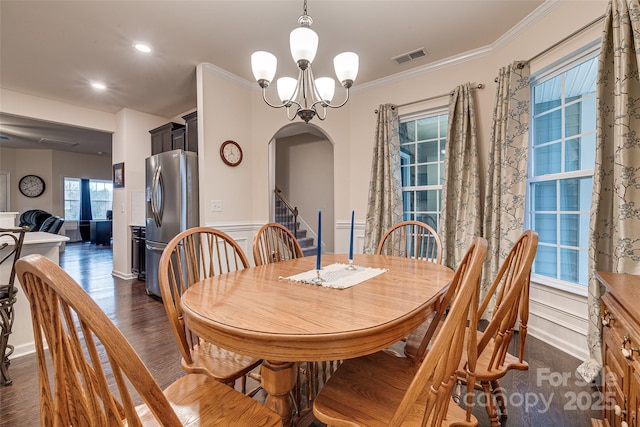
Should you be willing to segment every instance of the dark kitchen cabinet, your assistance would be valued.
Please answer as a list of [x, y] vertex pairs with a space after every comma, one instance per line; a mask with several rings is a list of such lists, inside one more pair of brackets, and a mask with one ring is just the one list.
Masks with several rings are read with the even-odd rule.
[[[170, 151], [179, 147], [173, 148], [176, 145], [180, 145], [180, 138], [183, 142], [184, 136], [185, 126], [180, 124], [172, 122], [149, 131], [151, 135], [151, 154], [154, 155], [163, 152]], [[176, 144], [173, 140], [177, 138], [179, 140]]]
[[197, 115], [197, 111], [195, 111], [182, 117], [185, 121], [185, 146], [184, 150], [187, 151], [198, 152], [198, 136]]
[[142, 226], [131, 226], [132, 239], [131, 256], [131, 269], [132, 273], [137, 274], [137, 278], [140, 280], [145, 280], [146, 276], [145, 268], [146, 236], [146, 229]]

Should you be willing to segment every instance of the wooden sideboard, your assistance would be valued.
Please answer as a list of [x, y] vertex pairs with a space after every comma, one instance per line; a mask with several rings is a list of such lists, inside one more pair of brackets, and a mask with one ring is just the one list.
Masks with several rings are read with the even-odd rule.
[[621, 274], [606, 272], [597, 272], [596, 277], [606, 288], [606, 293], [602, 296], [601, 317], [603, 328], [603, 424], [615, 427], [640, 427], [640, 275]]

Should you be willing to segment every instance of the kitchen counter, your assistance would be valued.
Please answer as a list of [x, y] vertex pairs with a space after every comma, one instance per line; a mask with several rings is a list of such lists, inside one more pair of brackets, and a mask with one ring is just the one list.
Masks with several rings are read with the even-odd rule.
[[[9, 341], [15, 349], [12, 359], [35, 351], [29, 303], [20, 285], [19, 290], [17, 294], [17, 300], [14, 306], [15, 312], [15, 318], [12, 332]], [[31, 254], [41, 254], [59, 264], [59, 248], [63, 242], [69, 241], [68, 237], [50, 233], [42, 232], [26, 232], [21, 256], [25, 256]], [[6, 263], [0, 266], [0, 275], [7, 278], [10, 273], [11, 265]], [[9, 243], [13, 245], [13, 241], [8, 238]]]

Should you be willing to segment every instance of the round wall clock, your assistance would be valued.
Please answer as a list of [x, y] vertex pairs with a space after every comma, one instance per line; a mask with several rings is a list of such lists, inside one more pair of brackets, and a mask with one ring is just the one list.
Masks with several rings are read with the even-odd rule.
[[40, 177], [36, 175], [26, 175], [20, 179], [19, 184], [19, 189], [22, 194], [27, 197], [37, 197], [44, 193], [45, 189], [45, 184], [44, 180]]
[[232, 140], [228, 140], [221, 144], [220, 153], [221, 157], [225, 164], [232, 166], [236, 166], [240, 164], [242, 160], [243, 156], [242, 150], [239, 144]]

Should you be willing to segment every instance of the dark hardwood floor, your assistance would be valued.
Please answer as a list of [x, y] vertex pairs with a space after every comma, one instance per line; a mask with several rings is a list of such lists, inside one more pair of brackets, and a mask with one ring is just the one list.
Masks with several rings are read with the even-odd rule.
[[[68, 244], [60, 259], [61, 266], [84, 287], [115, 323], [132, 344], [161, 387], [165, 387], [182, 375], [179, 352], [168, 324], [162, 303], [145, 293], [144, 281], [115, 279], [111, 274], [113, 266], [111, 248], [84, 243]], [[501, 384], [505, 389], [509, 413], [508, 418], [501, 420], [504, 427], [590, 426], [590, 417], [601, 418], [599, 393], [596, 388], [582, 382], [575, 376], [575, 369], [580, 361], [532, 337], [527, 337], [527, 353], [530, 370], [508, 374]], [[9, 370], [14, 384], [4, 387], [0, 386], [0, 426], [37, 426], [39, 421], [37, 373], [34, 354], [12, 360]], [[476, 391], [477, 406], [473, 409], [481, 426], [488, 426], [489, 422], [483, 407], [483, 396]]]

